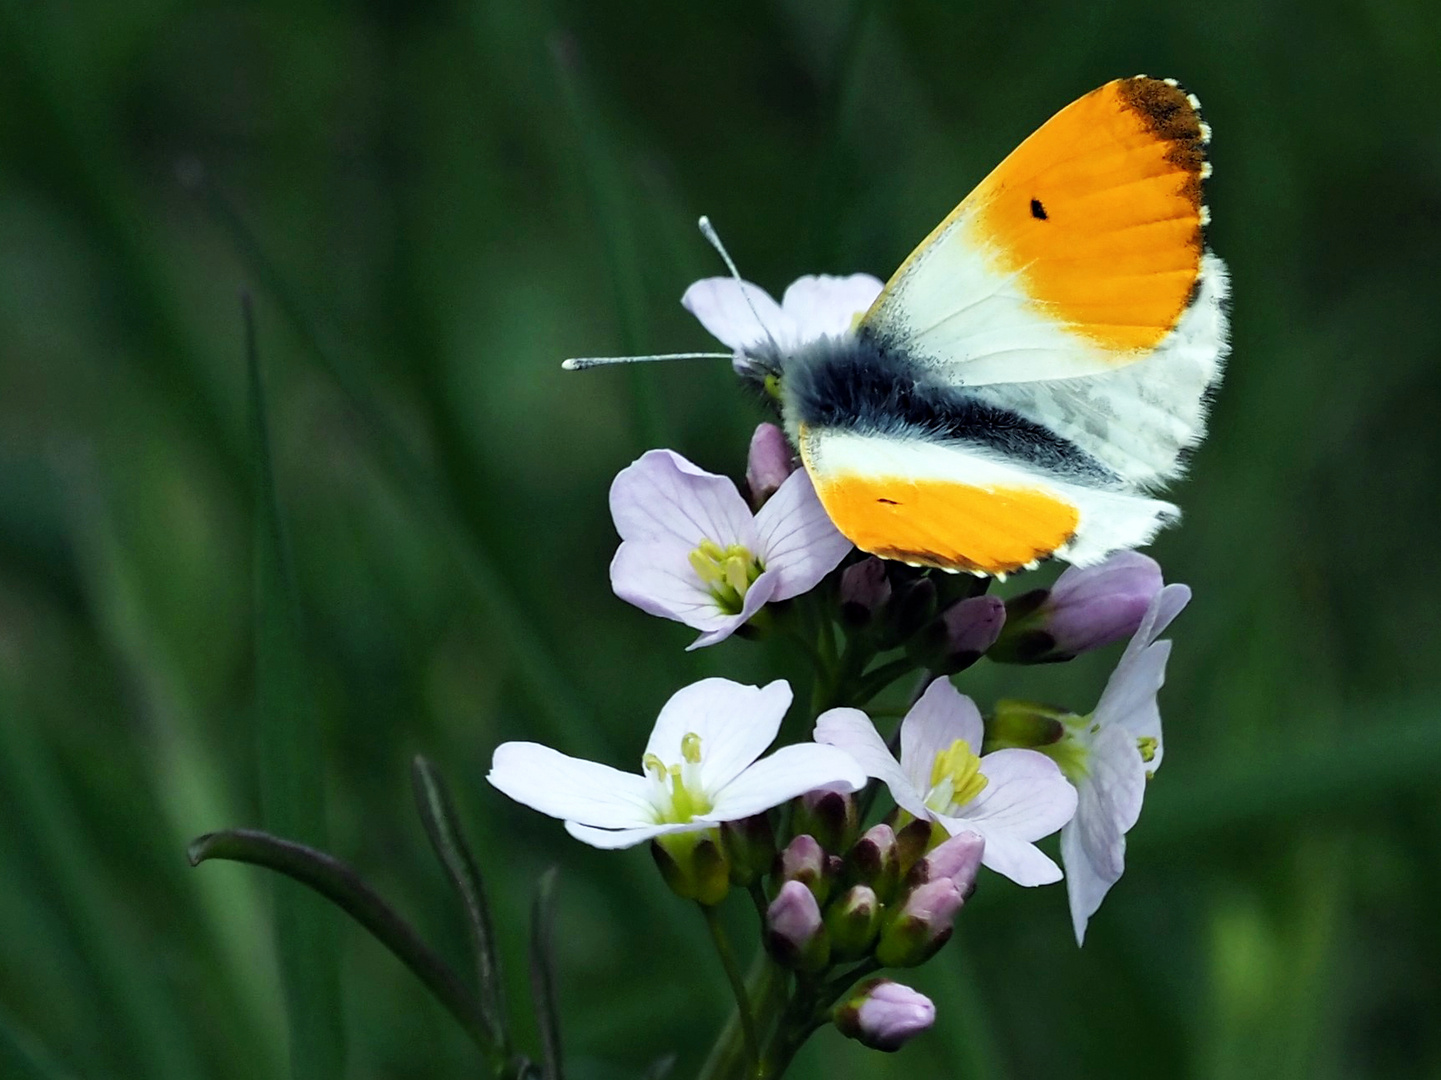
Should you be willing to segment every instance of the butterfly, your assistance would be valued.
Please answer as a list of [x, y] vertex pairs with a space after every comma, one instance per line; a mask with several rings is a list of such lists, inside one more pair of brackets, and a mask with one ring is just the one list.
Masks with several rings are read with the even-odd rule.
[[1180, 512], [1155, 493], [1182, 473], [1185, 455], [1203, 437], [1207, 410], [1227, 352], [1227, 269], [1206, 245], [1209, 129], [1196, 98], [1172, 80], [1140, 76], [1108, 82], [1060, 111], [1021, 144], [924, 239], [877, 294], [874, 278], [802, 278], [778, 305], [762, 289], [744, 282], [706, 219], [700, 223], [733, 275], [695, 283], [683, 302], [735, 351], [636, 358], [579, 358], [565, 362], [572, 369], [629, 359], [727, 355], [742, 378], [777, 400], [789, 435], [824, 507], [839, 531], [866, 552], [916, 565], [1002, 577], [1055, 556], [1081, 566], [1147, 543]]

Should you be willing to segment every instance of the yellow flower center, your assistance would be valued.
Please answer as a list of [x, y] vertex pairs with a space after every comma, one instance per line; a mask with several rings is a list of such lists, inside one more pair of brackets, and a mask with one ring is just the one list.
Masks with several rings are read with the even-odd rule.
[[701, 761], [701, 739], [696, 733], [687, 733], [681, 740], [681, 763], [668, 765], [653, 753], [646, 754], [643, 760], [644, 771], [655, 781], [659, 789], [654, 800], [657, 810], [656, 823], [677, 824], [687, 823], [710, 812], [712, 805], [700, 783], [699, 768]]
[[952, 814], [976, 798], [987, 787], [988, 779], [979, 772], [980, 759], [965, 741], [957, 739], [949, 748], [938, 753], [934, 759], [930, 780], [930, 788], [925, 800], [926, 807], [939, 814]]
[[764, 570], [759, 560], [743, 545], [733, 544], [723, 549], [714, 541], [706, 539], [689, 554], [689, 562], [722, 611], [727, 614], [739, 614], [743, 607], [745, 593]]

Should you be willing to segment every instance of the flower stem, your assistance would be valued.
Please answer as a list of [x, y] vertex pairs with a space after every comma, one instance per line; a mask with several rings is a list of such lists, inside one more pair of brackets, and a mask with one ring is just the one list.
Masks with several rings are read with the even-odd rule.
[[[752, 1004], [753, 1014], [762, 1017], [772, 1017], [780, 1015], [786, 1003], [788, 980], [786, 973], [769, 956], [763, 948], [756, 953], [746, 980], [747, 998]], [[735, 1010], [722, 1030], [698, 1074], [698, 1080], [732, 1080], [740, 1075], [739, 1069], [742, 1045], [740, 1011]]]
[[700, 906], [713, 942], [735, 997], [747, 1058], [753, 1075], [759, 1068], [760, 1054], [754, 1015], [752, 1011], [746, 986], [716, 907], [702, 904]]

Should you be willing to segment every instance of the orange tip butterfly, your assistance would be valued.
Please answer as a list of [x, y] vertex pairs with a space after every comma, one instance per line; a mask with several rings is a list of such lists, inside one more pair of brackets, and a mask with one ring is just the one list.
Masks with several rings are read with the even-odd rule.
[[1152, 494], [1183, 471], [1183, 453], [1198, 443], [1227, 348], [1227, 270], [1204, 243], [1209, 214], [1202, 197], [1210, 132], [1195, 98], [1172, 81], [1141, 76], [1109, 82], [1064, 108], [1020, 145], [936, 227], [878, 292], [874, 278], [802, 278], [778, 305], [762, 289], [744, 282], [706, 219], [700, 224], [733, 276], [697, 282], [683, 302], [735, 352], [568, 360], [569, 370], [629, 360], [729, 357], [742, 377], [778, 399], [787, 431], [833, 523], [861, 549], [891, 560], [1000, 577], [1054, 556], [1078, 565], [1094, 564], [1116, 549], [1143, 546], [1180, 511]]

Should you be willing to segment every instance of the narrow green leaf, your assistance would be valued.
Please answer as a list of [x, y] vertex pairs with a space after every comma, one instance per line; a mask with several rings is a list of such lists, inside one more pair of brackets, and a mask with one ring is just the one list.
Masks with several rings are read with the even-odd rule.
[[0, 1012], [0, 1074], [11, 1080], [69, 1080], [74, 1074], [64, 1068], [29, 1036], [15, 1029], [6, 1015]]
[[561, 1036], [555, 989], [553, 945], [554, 892], [557, 870], [551, 867], [539, 880], [532, 908], [530, 971], [533, 1000], [543, 1053], [542, 1080], [563, 1080]]
[[303, 884], [350, 915], [413, 972], [468, 1033], [498, 1072], [506, 1057], [486, 1032], [475, 997], [447, 964], [422, 941], [416, 931], [366, 883], [352, 867], [329, 854], [256, 830], [234, 829], [201, 836], [191, 843], [187, 856], [193, 866], [210, 859], [223, 859], [263, 866]]
[[[71, 948], [86, 960], [83, 969], [71, 975], [71, 992], [83, 995], [95, 1013], [107, 1016], [106, 1041], [126, 1073], [165, 1080], [197, 1076], [200, 1070], [189, 1030], [175, 1022], [176, 1004], [163, 973], [143, 960], [141, 939], [136, 933], [120, 887], [95, 850], [93, 832], [77, 814], [77, 806], [68, 785], [39, 736], [36, 716], [0, 667], [0, 788], [7, 820], [18, 824], [11, 830], [29, 859], [20, 864], [17, 881], [36, 891], [64, 925]], [[0, 1067], [0, 1077], [11, 1075]]]
[[[250, 407], [251, 445], [255, 505], [253, 550], [256, 705], [262, 816], [271, 831], [318, 845], [325, 844], [324, 776], [320, 733], [305, 667], [299, 613], [276, 491], [264, 391], [251, 300], [242, 297]], [[294, 890], [275, 890], [276, 945], [286, 1000], [291, 1071], [296, 1080], [340, 1080], [344, 1072], [345, 1044], [335, 929], [321, 905]]]
[[447, 787], [432, 763], [418, 755], [412, 763], [412, 777], [418, 808], [428, 837], [463, 905], [472, 942], [478, 982], [478, 1003], [482, 1021], [492, 1041], [508, 1053], [511, 1047], [504, 1011], [504, 998], [492, 920], [481, 877], [461, 832]]

